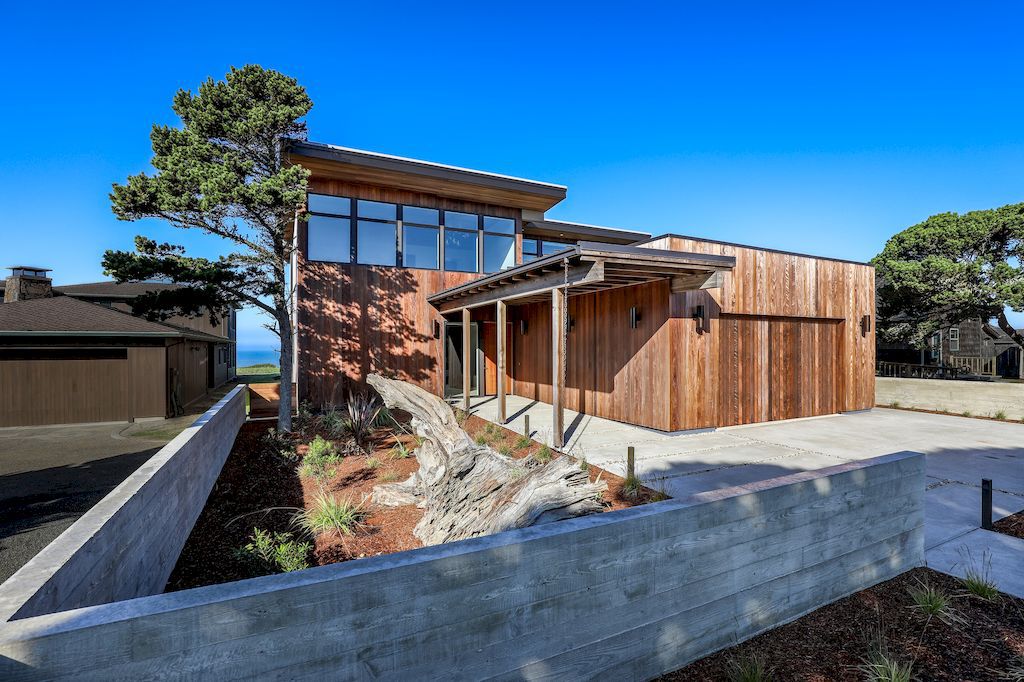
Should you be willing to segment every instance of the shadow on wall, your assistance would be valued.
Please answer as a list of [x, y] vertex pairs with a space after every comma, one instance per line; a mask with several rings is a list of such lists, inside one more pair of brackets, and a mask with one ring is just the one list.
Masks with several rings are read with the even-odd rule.
[[436, 277], [440, 285], [442, 273], [402, 269], [310, 262], [303, 265], [303, 279], [299, 294], [298, 331], [301, 340], [298, 383], [301, 397], [317, 405], [342, 402], [346, 389], [363, 387], [368, 373], [375, 372], [421, 385], [435, 392], [440, 389], [440, 340], [433, 337], [432, 329], [435, 316], [425, 299], [431, 292], [422, 285], [419, 276]]

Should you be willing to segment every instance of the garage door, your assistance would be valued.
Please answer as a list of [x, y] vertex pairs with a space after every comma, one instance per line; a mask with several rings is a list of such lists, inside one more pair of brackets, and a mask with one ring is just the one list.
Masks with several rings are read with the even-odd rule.
[[18, 426], [128, 420], [129, 416], [128, 393], [128, 362], [126, 349], [34, 349], [28, 351], [0, 350], [0, 426]]
[[720, 320], [719, 413], [718, 424], [723, 426], [836, 413], [840, 410], [841, 378], [839, 363], [840, 321], [737, 316], [722, 316]]

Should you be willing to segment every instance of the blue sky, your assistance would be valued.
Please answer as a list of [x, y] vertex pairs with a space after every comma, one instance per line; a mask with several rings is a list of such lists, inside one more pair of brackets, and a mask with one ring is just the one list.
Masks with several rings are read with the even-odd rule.
[[[239, 9], [187, 3], [93, 7], [19, 3], [5, 11], [10, 30], [2, 43], [0, 181], [4, 265], [22, 262], [52, 267], [56, 283], [101, 279], [100, 258], [105, 248], [130, 248], [137, 232], [184, 244], [197, 254], [216, 255], [223, 243], [152, 222], [120, 223], [110, 214], [109, 184], [148, 167], [150, 126], [175, 121], [169, 105], [176, 88], [194, 89], [207, 76], [222, 77], [229, 66], [253, 62], [291, 74], [306, 86], [316, 105], [308, 118], [311, 139], [566, 184], [570, 197], [549, 213], [550, 217], [658, 232], [668, 231], [851, 259], [868, 259], [879, 251], [888, 236], [937, 212], [971, 210], [1024, 201], [1024, 42], [1018, 38], [1024, 6], [1010, 3], [785, 3], [568, 4], [519, 2], [504, 8], [484, 3], [350, 3], [274, 5], [251, 2]], [[239, 333], [242, 346], [273, 347], [256, 314], [243, 314]]]

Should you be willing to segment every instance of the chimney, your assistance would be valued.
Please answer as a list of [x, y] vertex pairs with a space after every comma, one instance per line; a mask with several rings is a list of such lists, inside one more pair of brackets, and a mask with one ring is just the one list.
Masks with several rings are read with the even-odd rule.
[[4, 290], [4, 303], [52, 297], [52, 281], [47, 275], [50, 269], [28, 266], [10, 266], [11, 275], [7, 277]]

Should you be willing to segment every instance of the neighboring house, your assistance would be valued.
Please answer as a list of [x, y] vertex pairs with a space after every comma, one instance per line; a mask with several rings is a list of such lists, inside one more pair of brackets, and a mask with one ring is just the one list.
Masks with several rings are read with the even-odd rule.
[[557, 425], [564, 408], [668, 431], [729, 425], [864, 409], [874, 405], [874, 269], [868, 265], [672, 235], [653, 238], [650, 234], [550, 220], [544, 214], [567, 195], [563, 186], [304, 141], [290, 145], [290, 160], [311, 170], [307, 222], [297, 222], [292, 270], [297, 311], [296, 376], [299, 400], [320, 404], [342, 401], [345, 388], [360, 385], [373, 370], [418, 384], [436, 395], [460, 397], [514, 394], [553, 403]]
[[954, 325], [944, 326], [928, 338], [926, 348], [919, 349], [905, 343], [878, 343], [877, 361], [934, 366], [959, 366], [978, 374], [993, 375], [1008, 378], [1021, 378], [1021, 348], [998, 326], [974, 317]]
[[18, 266], [4, 284], [4, 302], [0, 307], [0, 426], [14, 426], [109, 421], [170, 417], [234, 376], [234, 317], [214, 327], [207, 319], [173, 318], [165, 322], [150, 321], [130, 314], [130, 300], [145, 291], [168, 285], [152, 283], [121, 285], [111, 282], [53, 288], [46, 269]]

